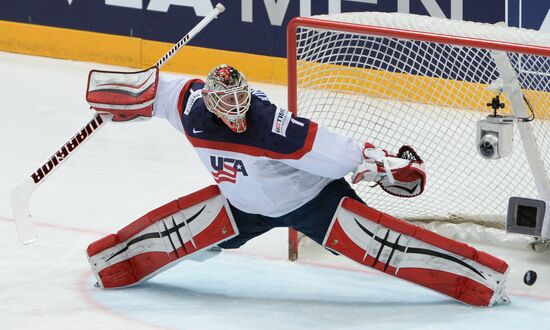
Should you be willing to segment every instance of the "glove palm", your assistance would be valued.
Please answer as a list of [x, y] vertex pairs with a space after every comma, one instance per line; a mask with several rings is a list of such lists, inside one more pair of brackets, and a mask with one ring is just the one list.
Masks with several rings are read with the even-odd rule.
[[363, 181], [375, 182], [377, 186], [380, 185], [383, 190], [390, 194], [401, 197], [414, 197], [419, 195], [424, 191], [426, 176], [423, 166], [423, 161], [417, 154], [413, 148], [409, 146], [402, 146], [396, 155], [390, 155], [386, 150], [376, 147], [370, 143], [366, 143], [363, 150], [364, 162], [357, 168], [352, 177], [353, 184]]

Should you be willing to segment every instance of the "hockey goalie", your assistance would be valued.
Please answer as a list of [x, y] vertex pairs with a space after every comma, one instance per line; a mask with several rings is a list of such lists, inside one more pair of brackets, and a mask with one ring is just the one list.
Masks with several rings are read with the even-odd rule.
[[[370, 182], [399, 199], [418, 196], [425, 190], [426, 180], [422, 159], [412, 147], [404, 146], [394, 154], [368, 143], [361, 143], [334, 133], [305, 118], [297, 117], [288, 111], [271, 103], [265, 93], [250, 88], [243, 74], [230, 65], [220, 65], [212, 70], [204, 81], [182, 77], [158, 75], [156, 71], [144, 71], [134, 79], [133, 86], [142, 86], [144, 92], [111, 99], [116, 93], [97, 94], [92, 105], [99, 111], [113, 113], [120, 120], [130, 120], [139, 116], [154, 116], [165, 119], [188, 139], [217, 184], [173, 201], [150, 212], [116, 233], [92, 243], [87, 250], [90, 264], [100, 286], [104, 288], [124, 287], [138, 284], [182, 260], [206, 256], [213, 248], [234, 249], [275, 227], [293, 227], [338, 255], [347, 257], [363, 265], [439, 292], [467, 304], [478, 306], [489, 306], [509, 301], [504, 292], [508, 267], [504, 261], [464, 244], [443, 237], [373, 209], [356, 194], [344, 177], [352, 172], [352, 183]], [[127, 85], [124, 75], [103, 73], [89, 79], [109, 80], [111, 85]], [[105, 86], [105, 82], [91, 81], [88, 86]], [[89, 98], [98, 90], [88, 89]]]

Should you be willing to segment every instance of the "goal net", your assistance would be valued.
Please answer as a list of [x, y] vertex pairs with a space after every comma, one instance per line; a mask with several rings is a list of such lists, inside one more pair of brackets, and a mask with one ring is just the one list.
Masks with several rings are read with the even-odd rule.
[[[427, 177], [426, 190], [421, 196], [409, 199], [393, 197], [364, 183], [354, 186], [359, 195], [372, 207], [402, 219], [421, 223], [444, 235], [467, 240], [475, 236], [480, 240], [513, 241], [513, 236], [503, 232], [508, 201], [511, 196], [538, 198], [537, 181], [531, 171], [518, 125], [526, 125], [538, 148], [534, 153], [534, 160], [538, 158], [545, 181], [550, 163], [550, 137], [548, 124], [550, 103], [550, 35], [525, 29], [404, 14], [364, 12], [294, 19], [288, 27], [289, 108], [300, 116], [307, 117], [332, 130], [362, 142], [366, 141], [395, 153], [402, 144], [412, 145], [424, 160]], [[493, 112], [487, 105], [502, 89], [500, 100], [506, 105], [498, 114], [507, 115], [530, 114], [533, 109], [536, 120], [514, 126], [514, 151], [509, 157], [489, 161], [477, 154], [476, 123]], [[521, 100], [520, 109], [513, 109], [509, 86], [503, 86], [503, 65], [494, 58], [502, 53], [518, 83], [520, 91], [527, 101]]]

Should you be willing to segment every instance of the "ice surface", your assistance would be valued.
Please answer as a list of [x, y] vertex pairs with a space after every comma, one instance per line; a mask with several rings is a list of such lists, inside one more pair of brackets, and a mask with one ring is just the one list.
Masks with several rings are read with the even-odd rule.
[[[218, 257], [202, 262], [185, 261], [142, 286], [121, 290], [103, 290], [93, 287], [94, 281], [85, 256], [85, 249], [89, 243], [124, 226], [155, 207], [214, 183], [184, 137], [160, 120], [121, 124], [109, 123], [36, 191], [31, 200], [31, 210], [39, 230], [39, 240], [34, 244], [22, 247], [17, 240], [10, 202], [10, 191], [42, 163], [93, 116], [83, 98], [88, 71], [93, 68], [120, 69], [95, 64], [0, 53], [0, 92], [2, 108], [0, 112], [0, 184], [0, 329], [275, 329], [385, 329], [466, 328], [477, 329], [545, 326], [550, 323], [550, 255], [516, 251], [488, 246], [489, 251], [508, 261], [513, 266], [510, 278], [511, 305], [492, 308], [473, 308], [432, 292], [358, 266], [342, 258], [328, 255], [319, 250], [309, 249], [298, 264], [286, 261], [286, 229], [274, 230], [252, 241], [237, 251], [225, 251]], [[261, 89], [280, 105], [286, 105], [286, 87], [251, 83]], [[530, 288], [521, 283], [521, 277], [528, 268], [539, 272], [539, 280]]]

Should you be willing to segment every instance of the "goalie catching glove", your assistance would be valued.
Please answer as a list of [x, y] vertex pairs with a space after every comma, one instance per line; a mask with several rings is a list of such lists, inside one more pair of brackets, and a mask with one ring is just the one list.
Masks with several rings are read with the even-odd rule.
[[363, 150], [364, 162], [357, 168], [352, 177], [353, 184], [363, 181], [374, 182], [389, 194], [401, 197], [414, 197], [420, 195], [424, 190], [426, 180], [426, 176], [423, 165], [423, 161], [412, 147], [405, 145], [401, 147], [396, 155], [390, 155], [386, 150], [376, 147], [369, 143], [365, 143]]
[[88, 82], [86, 97], [87, 101], [93, 109], [100, 112], [113, 114], [113, 121], [128, 121], [140, 117], [152, 117], [153, 109], [153, 104], [157, 92], [159, 71], [157, 66], [145, 70], [136, 72], [115, 72], [94, 70], [90, 71]]

